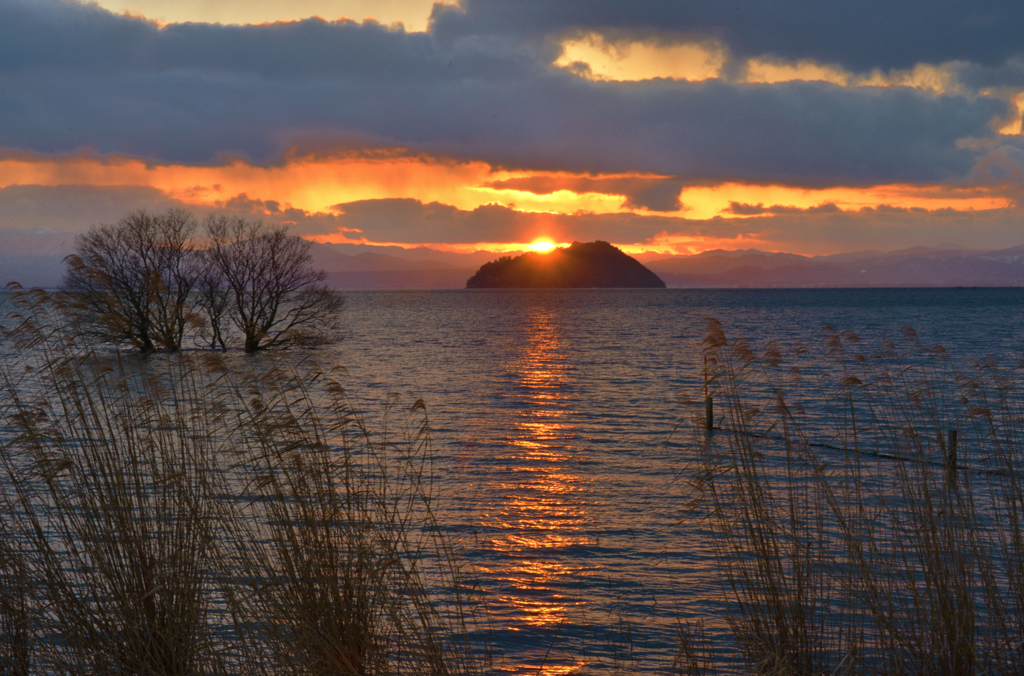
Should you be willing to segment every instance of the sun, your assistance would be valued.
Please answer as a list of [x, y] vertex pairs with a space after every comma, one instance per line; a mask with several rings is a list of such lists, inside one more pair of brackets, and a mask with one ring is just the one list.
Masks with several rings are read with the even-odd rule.
[[552, 251], [556, 248], [555, 244], [549, 240], [539, 239], [529, 245], [530, 250], [537, 253], [548, 253]]

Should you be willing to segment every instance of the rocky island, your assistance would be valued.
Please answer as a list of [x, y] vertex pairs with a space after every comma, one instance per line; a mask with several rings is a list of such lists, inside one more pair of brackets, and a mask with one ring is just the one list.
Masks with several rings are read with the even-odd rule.
[[665, 283], [661, 279], [642, 264], [607, 242], [597, 241], [588, 243], [574, 242], [570, 247], [557, 249], [548, 253], [527, 253], [514, 257], [506, 256], [485, 264], [466, 282], [466, 288], [665, 288]]

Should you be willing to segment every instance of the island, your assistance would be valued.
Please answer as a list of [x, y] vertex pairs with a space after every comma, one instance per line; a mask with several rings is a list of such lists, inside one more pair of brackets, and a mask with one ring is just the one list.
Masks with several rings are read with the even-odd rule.
[[556, 249], [547, 253], [532, 252], [513, 257], [505, 256], [484, 264], [466, 283], [467, 289], [496, 288], [665, 288], [665, 283], [641, 263], [607, 242], [597, 241], [587, 243], [573, 242], [572, 246]]

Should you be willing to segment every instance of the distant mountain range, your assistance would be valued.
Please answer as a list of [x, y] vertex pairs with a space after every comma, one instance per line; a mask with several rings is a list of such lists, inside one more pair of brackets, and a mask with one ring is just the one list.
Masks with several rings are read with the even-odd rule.
[[812, 287], [955, 286], [1024, 286], [1024, 246], [1001, 250], [984, 251], [947, 247], [918, 247], [890, 252], [868, 251], [811, 257], [782, 253], [767, 253], [755, 250], [735, 251], [708, 251], [697, 255], [669, 257], [645, 263], [671, 287], [694, 288], [789, 288]]
[[[785, 288], [814, 287], [943, 286], [1024, 286], [1024, 246], [988, 251], [949, 247], [918, 247], [890, 252], [868, 251], [821, 256], [769, 253], [752, 249], [736, 251], [715, 250], [688, 256], [669, 256], [650, 254], [635, 256], [672, 288]], [[314, 265], [328, 272], [328, 284], [339, 289], [401, 289], [462, 288], [482, 264], [507, 254], [484, 252], [461, 254], [421, 247], [412, 249], [345, 244], [313, 244]], [[14, 280], [27, 287], [55, 288], [61, 281], [64, 257], [73, 251], [75, 235], [42, 228], [31, 231], [0, 228], [0, 286]]]

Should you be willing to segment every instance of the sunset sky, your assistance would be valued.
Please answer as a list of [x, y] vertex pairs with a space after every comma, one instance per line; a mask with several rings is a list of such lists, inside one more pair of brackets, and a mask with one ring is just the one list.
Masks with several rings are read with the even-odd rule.
[[140, 208], [187, 207], [200, 216], [218, 211], [291, 224], [295, 232], [320, 241], [432, 246], [455, 251], [518, 249], [538, 239], [564, 242], [604, 239], [629, 250], [680, 253], [743, 248], [811, 254], [946, 244], [993, 249], [1024, 244], [1022, 111], [1024, 107], [1024, 3], [1007, 1], [739, 0], [734, 2], [639, 0], [466, 0], [446, 4], [407, 0], [108, 0], [88, 4], [63, 0], [0, 0], [0, 227], [76, 231]]

